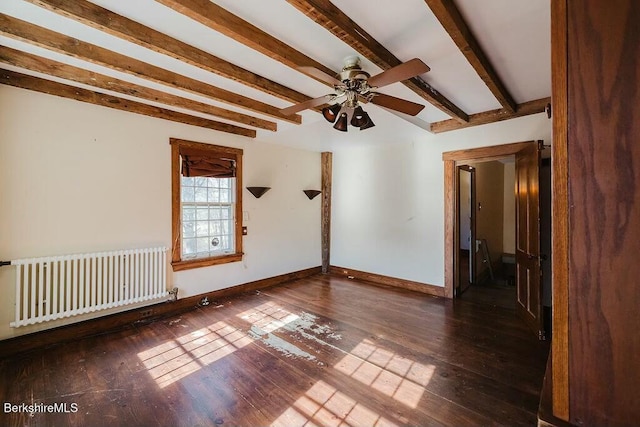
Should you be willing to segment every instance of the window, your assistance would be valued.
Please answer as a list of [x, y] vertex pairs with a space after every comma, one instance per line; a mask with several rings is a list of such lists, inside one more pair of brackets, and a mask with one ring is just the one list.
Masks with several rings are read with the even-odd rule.
[[231, 262], [240, 261], [242, 257], [242, 178], [242, 150], [238, 149], [175, 139], [171, 139], [172, 159], [172, 229], [173, 238], [172, 263], [174, 271]]

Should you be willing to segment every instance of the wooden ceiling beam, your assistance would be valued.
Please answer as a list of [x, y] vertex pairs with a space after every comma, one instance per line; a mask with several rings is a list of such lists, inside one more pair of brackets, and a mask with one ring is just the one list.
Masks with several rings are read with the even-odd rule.
[[517, 110], [517, 105], [509, 92], [498, 76], [495, 70], [452, 0], [424, 0], [428, 6], [463, 54], [505, 110], [513, 113]]
[[[295, 7], [307, 16], [349, 45], [362, 55], [384, 70], [399, 65], [403, 63], [362, 28], [328, 0], [287, 0], [288, 3]], [[424, 99], [459, 122], [464, 123], [469, 120], [468, 115], [433, 87], [418, 77], [402, 82], [408, 87]]]
[[460, 129], [507, 120], [528, 115], [540, 113], [545, 111], [548, 104], [550, 104], [550, 98], [549, 97], [518, 104], [515, 112], [511, 112], [503, 108], [470, 115], [468, 123], [460, 123], [452, 119], [431, 123], [431, 132], [438, 133]]
[[[208, 0], [155, 0], [158, 2], [212, 29], [296, 70], [300, 67], [305, 66], [313, 67], [331, 76], [336, 76], [336, 72], [284, 43], [280, 40], [212, 2]], [[325, 81], [317, 80], [324, 84], [331, 86]]]
[[87, 85], [172, 106], [200, 112], [247, 125], [273, 131], [277, 131], [277, 123], [257, 118], [233, 111], [227, 110], [207, 104], [131, 83], [101, 74], [62, 63], [0, 45], [0, 62], [18, 67]]
[[284, 115], [274, 106], [234, 93], [138, 60], [44, 28], [4, 14], [0, 14], [0, 34], [48, 49], [132, 75], [193, 93], [279, 119], [298, 124], [301, 123], [301, 115]]
[[256, 131], [229, 124], [190, 115], [130, 100], [48, 80], [19, 73], [4, 69], [0, 69], [0, 83], [7, 85], [39, 92], [75, 100], [101, 106], [181, 123], [252, 138], [256, 137]]
[[285, 86], [254, 73], [188, 44], [89, 2], [84, 0], [26, 0], [32, 3], [82, 23], [114, 36], [121, 38], [159, 53], [172, 57], [223, 77], [236, 81], [258, 90], [288, 101], [298, 103], [307, 101], [311, 98]]

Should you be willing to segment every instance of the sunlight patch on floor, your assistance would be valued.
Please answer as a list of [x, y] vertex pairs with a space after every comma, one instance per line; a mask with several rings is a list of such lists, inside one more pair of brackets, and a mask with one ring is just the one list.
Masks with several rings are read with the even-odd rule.
[[253, 342], [245, 333], [221, 321], [206, 327], [161, 344], [139, 353], [138, 356], [152, 377], [161, 389], [183, 378], [216, 361]]
[[356, 401], [323, 381], [318, 381], [302, 396], [295, 401], [293, 405], [286, 410], [273, 422], [272, 426], [284, 427], [295, 426], [303, 426], [307, 427], [318, 426], [336, 427], [341, 426], [354, 426], [397, 427], [397, 425], [361, 403]]
[[276, 304], [270, 302], [266, 302], [254, 308], [252, 308], [241, 313], [237, 316], [257, 327], [261, 330], [267, 333], [272, 332], [300, 318], [298, 315], [292, 313]]
[[337, 370], [382, 393], [412, 408], [416, 408], [435, 370], [435, 366], [421, 364], [396, 354], [391, 351], [378, 347], [371, 341], [365, 339], [333, 367]]

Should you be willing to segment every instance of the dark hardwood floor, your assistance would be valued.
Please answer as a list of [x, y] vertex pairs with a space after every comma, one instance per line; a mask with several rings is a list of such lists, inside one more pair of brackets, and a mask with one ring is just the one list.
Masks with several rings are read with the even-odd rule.
[[[14, 357], [0, 361], [0, 399], [6, 409], [0, 414], [0, 426], [68, 426], [267, 426], [397, 426], [401, 425], [440, 426], [534, 425], [548, 348], [525, 329], [511, 310], [495, 306], [434, 297], [405, 290], [387, 288], [330, 275], [319, 275], [245, 295], [218, 301], [179, 316]], [[6, 403], [34, 405], [33, 412], [7, 412]], [[44, 413], [41, 406], [67, 403], [67, 413]]]
[[474, 283], [470, 283], [469, 276], [469, 251], [461, 250], [459, 258], [459, 275], [461, 294], [457, 297], [468, 302], [472, 302], [500, 307], [513, 310], [516, 310], [516, 294], [514, 265], [510, 264], [505, 264], [493, 271], [494, 276], [492, 280], [486, 273]]

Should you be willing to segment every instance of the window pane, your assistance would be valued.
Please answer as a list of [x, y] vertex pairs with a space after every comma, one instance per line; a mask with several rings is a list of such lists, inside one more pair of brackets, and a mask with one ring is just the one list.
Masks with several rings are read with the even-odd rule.
[[213, 236], [220, 236], [221, 232], [221, 228], [220, 223], [219, 221], [212, 221], [208, 224], [210, 224], [210, 235]]
[[183, 254], [188, 255], [192, 255], [196, 253], [196, 240], [194, 239], [183, 239], [183, 243], [182, 248]]
[[218, 203], [220, 200], [220, 191], [217, 189], [213, 188], [209, 188], [208, 191], [208, 201], [211, 203]]
[[196, 240], [197, 250], [198, 254], [203, 252], [208, 253], [210, 249], [210, 239], [207, 237], [203, 238], [197, 238]]
[[196, 224], [196, 233], [197, 237], [208, 237], [209, 235], [209, 228], [208, 224], [210, 224], [206, 221], [198, 221]]
[[193, 202], [194, 200], [194, 188], [192, 187], [185, 187], [183, 186], [181, 190], [181, 198], [183, 202]]
[[195, 237], [195, 230], [194, 223], [189, 221], [190, 222], [183, 222], [183, 235], [186, 239], [187, 238]]
[[208, 220], [209, 218], [208, 208], [206, 207], [199, 207], [197, 208], [197, 212], [196, 219], [199, 220]]
[[207, 189], [205, 188], [201, 188], [197, 187], [196, 189], [195, 187], [195, 202], [207, 202]]
[[182, 186], [193, 186], [194, 184], [194, 178], [192, 177], [186, 177], [182, 176], [182, 181], [181, 179]]
[[204, 177], [195, 177], [194, 180], [195, 180], [195, 184], [193, 184], [197, 187], [206, 187], [207, 185], [207, 180], [210, 178]]
[[183, 221], [191, 221], [195, 220], [195, 208], [193, 207], [184, 207], [183, 205]]

